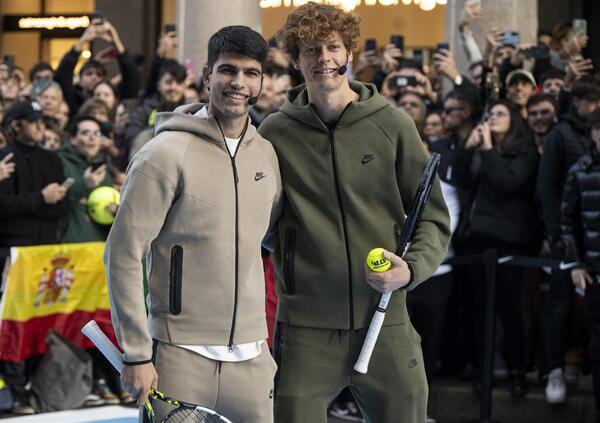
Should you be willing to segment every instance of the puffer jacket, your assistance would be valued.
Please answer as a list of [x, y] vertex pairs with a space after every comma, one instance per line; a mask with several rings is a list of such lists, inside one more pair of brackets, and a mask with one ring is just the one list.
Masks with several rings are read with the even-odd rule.
[[561, 207], [561, 216], [560, 223], [562, 239], [564, 244], [565, 259], [570, 262], [578, 261], [584, 267], [593, 272], [600, 273], [600, 152], [594, 150], [589, 154], [582, 156], [570, 169], [566, 180]]

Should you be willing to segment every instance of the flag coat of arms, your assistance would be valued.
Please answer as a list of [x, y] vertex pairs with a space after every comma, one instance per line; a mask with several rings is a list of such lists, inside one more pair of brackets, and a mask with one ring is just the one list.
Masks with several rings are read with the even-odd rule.
[[89, 320], [94, 319], [114, 343], [115, 339], [110, 316], [110, 307], [104, 267], [102, 259], [104, 242], [18, 247], [11, 248], [11, 256], [5, 267], [0, 305], [0, 361], [22, 361], [33, 355], [45, 353], [45, 339], [49, 329], [53, 329], [63, 335], [80, 348], [92, 348], [93, 344], [79, 331]]

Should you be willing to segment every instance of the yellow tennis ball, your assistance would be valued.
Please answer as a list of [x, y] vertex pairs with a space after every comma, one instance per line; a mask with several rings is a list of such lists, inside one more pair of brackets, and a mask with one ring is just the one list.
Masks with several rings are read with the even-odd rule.
[[367, 259], [367, 264], [370, 269], [375, 272], [384, 272], [388, 270], [391, 266], [391, 262], [383, 257], [383, 253], [384, 249], [382, 248], [376, 248], [371, 250], [368, 254]]

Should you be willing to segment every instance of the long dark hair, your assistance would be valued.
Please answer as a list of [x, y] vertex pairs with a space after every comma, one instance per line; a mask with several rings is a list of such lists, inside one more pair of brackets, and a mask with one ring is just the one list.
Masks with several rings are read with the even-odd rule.
[[510, 120], [509, 128], [500, 147], [505, 149], [513, 145], [516, 141], [524, 138], [527, 134], [527, 129], [518, 109], [514, 105], [513, 103], [507, 100], [501, 99], [492, 101], [489, 106], [489, 110], [498, 105], [506, 107], [509, 112]]

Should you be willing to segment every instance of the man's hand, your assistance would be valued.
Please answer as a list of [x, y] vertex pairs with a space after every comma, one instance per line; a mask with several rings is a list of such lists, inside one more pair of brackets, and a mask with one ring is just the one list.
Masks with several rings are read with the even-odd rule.
[[15, 163], [10, 161], [13, 157], [13, 153], [9, 153], [1, 160], [0, 161], [0, 180], [2, 180], [8, 178], [15, 170]]
[[162, 36], [159, 40], [159, 44], [156, 52], [158, 57], [164, 59], [176, 59], [177, 57], [178, 35], [174, 32], [168, 32]]
[[577, 80], [583, 76], [588, 74], [594, 67], [591, 59], [577, 58], [569, 61], [565, 78], [565, 88], [570, 89], [572, 84]]
[[81, 52], [84, 48], [85, 44], [90, 42], [97, 38], [98, 38], [98, 32], [97, 25], [90, 24], [85, 30], [78, 41], [75, 46], [75, 51]]
[[382, 54], [382, 69], [388, 73], [392, 71], [397, 70], [399, 62], [403, 55], [401, 49], [397, 48], [395, 44], [387, 44], [384, 48]]
[[593, 280], [590, 274], [584, 269], [571, 269], [571, 275], [572, 283], [578, 288], [585, 290], [587, 284], [593, 283]]
[[133, 365], [125, 365], [121, 377], [122, 386], [132, 397], [136, 401], [138, 406], [140, 407], [144, 405], [148, 398], [150, 388], [157, 389], [158, 375], [152, 363], [145, 363], [147, 364]]
[[118, 54], [122, 54], [125, 52], [125, 48], [116, 29], [109, 21], [105, 20], [102, 26], [102, 33], [101, 37], [110, 43], [112, 43], [117, 51]]
[[446, 77], [453, 83], [455, 80], [457, 75], [459, 74], [457, 70], [456, 63], [450, 51], [442, 49], [437, 52], [433, 54], [433, 61], [435, 70]]
[[106, 165], [104, 164], [100, 166], [94, 171], [91, 166], [87, 168], [84, 172], [83, 177], [84, 177], [84, 181], [88, 189], [93, 189], [100, 185], [101, 182], [105, 179], [106, 175]]
[[51, 183], [42, 189], [41, 193], [46, 204], [55, 204], [62, 200], [66, 196], [67, 189], [57, 183]]
[[411, 273], [407, 263], [400, 257], [384, 249], [383, 253], [383, 257], [392, 263], [390, 269], [384, 272], [372, 272], [365, 263], [365, 270], [368, 284], [374, 289], [383, 294], [392, 292], [407, 285], [410, 281], [411, 277]]

